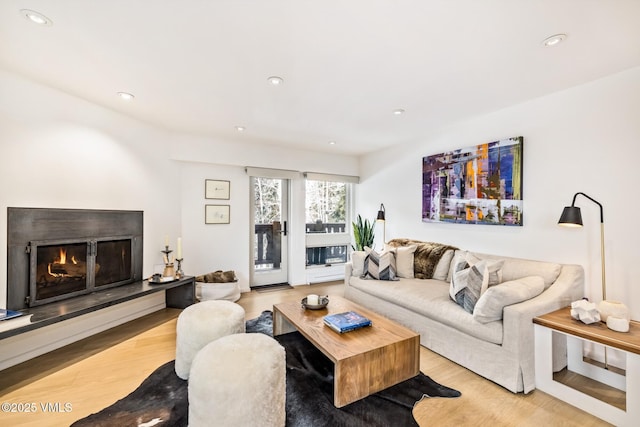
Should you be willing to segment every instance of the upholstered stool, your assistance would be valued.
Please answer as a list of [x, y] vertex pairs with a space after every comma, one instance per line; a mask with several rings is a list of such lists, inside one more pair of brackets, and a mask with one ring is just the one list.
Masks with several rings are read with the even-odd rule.
[[248, 333], [231, 335], [220, 338], [206, 345], [196, 356], [192, 364], [188, 386], [189, 416], [189, 427], [218, 425], [223, 426], [232, 426], [281, 427], [285, 425], [286, 414], [285, 409], [286, 391], [285, 380], [286, 374], [285, 351], [275, 339], [260, 333]]
[[238, 282], [216, 283], [212, 283], [196, 282], [196, 296], [200, 301], [215, 300], [225, 300], [235, 302], [240, 298], [241, 294]]
[[217, 301], [213, 300], [200, 302], [192, 305], [183, 310], [178, 317], [177, 324], [175, 372], [181, 379], [188, 379], [192, 362], [197, 352], [210, 342], [227, 335], [245, 332], [245, 311], [240, 305], [227, 301]]

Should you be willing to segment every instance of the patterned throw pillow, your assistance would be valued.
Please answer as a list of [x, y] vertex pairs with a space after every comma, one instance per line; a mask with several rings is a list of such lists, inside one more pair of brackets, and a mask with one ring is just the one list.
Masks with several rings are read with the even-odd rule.
[[395, 253], [391, 252], [384, 252], [380, 254], [371, 249], [372, 248], [365, 247], [366, 256], [364, 263], [364, 273], [362, 277], [365, 279], [388, 280], [398, 280], [396, 276], [396, 266]]
[[501, 270], [505, 260], [481, 260], [471, 265], [467, 260], [460, 260], [456, 265], [453, 272], [450, 290], [450, 297], [467, 312], [472, 313], [477, 302], [481, 295], [491, 286], [499, 284], [502, 280]]

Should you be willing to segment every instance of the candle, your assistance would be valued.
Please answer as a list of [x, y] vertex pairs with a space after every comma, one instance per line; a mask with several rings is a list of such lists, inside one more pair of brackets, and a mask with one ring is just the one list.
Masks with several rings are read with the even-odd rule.
[[165, 235], [164, 243], [165, 247], [168, 247], [169, 245], [169, 236], [167, 235]]
[[182, 244], [181, 237], [178, 237], [177, 240], [177, 249], [176, 258], [178, 259], [182, 259]]
[[318, 295], [312, 294], [311, 294], [307, 296], [307, 304], [310, 305], [318, 305], [319, 303], [319, 299]]

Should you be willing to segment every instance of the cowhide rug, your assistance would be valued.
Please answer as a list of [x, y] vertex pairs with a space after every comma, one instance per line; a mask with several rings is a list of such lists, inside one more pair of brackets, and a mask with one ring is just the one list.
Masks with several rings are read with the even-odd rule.
[[[438, 384], [422, 373], [397, 385], [339, 409], [333, 405], [333, 364], [298, 332], [276, 337], [286, 351], [287, 376], [286, 381], [286, 425], [299, 427], [374, 426], [417, 426], [412, 414], [412, 408], [422, 397], [459, 397], [461, 392]], [[155, 426], [188, 426], [188, 409], [187, 382], [177, 377], [174, 371], [174, 362], [171, 361], [158, 368], [132, 393], [101, 411], [76, 422], [71, 427], [132, 426], [150, 427]], [[272, 313], [266, 310], [257, 318], [247, 322], [247, 332], [272, 334]]]

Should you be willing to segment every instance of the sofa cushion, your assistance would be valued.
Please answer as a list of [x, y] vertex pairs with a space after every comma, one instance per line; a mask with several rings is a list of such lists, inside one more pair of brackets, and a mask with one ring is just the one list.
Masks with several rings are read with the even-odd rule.
[[364, 263], [364, 270], [363, 277], [366, 279], [372, 279], [390, 281], [397, 280], [396, 271], [395, 253], [389, 252], [378, 253], [370, 248], [366, 247], [365, 248], [366, 255]]
[[366, 256], [366, 251], [354, 251], [351, 253], [352, 271], [352, 275], [357, 276], [362, 276], [364, 273], [364, 263]]
[[412, 245], [397, 247], [393, 247], [385, 244], [384, 252], [394, 252], [396, 256], [396, 272], [398, 278], [414, 278], [414, 253], [417, 249], [417, 245]]
[[469, 313], [473, 313], [474, 308], [478, 300], [488, 287], [496, 285], [502, 281], [501, 269], [504, 261], [484, 260], [479, 260], [474, 257], [469, 256], [464, 259], [458, 260], [457, 264], [454, 268], [450, 289], [450, 295], [452, 299]]
[[450, 266], [455, 252], [452, 248], [445, 251], [445, 252], [439, 260], [433, 273], [433, 279], [445, 281], [449, 282], [450, 281], [448, 277]]
[[353, 276], [349, 280], [349, 284], [360, 291], [380, 299], [394, 304], [451, 327], [482, 340], [496, 344], [502, 344], [503, 334], [502, 322], [492, 322], [483, 324], [475, 320], [472, 314], [468, 313], [454, 302], [449, 295], [449, 284], [443, 281], [428, 279], [401, 279], [392, 282], [386, 281], [366, 280]]
[[504, 307], [510, 305], [519, 303], [530, 299], [542, 293], [544, 289], [544, 279], [539, 276], [529, 276], [523, 278], [502, 283], [488, 288], [487, 290], [478, 300], [473, 311], [473, 315], [474, 319], [481, 323], [486, 323], [502, 319]]

